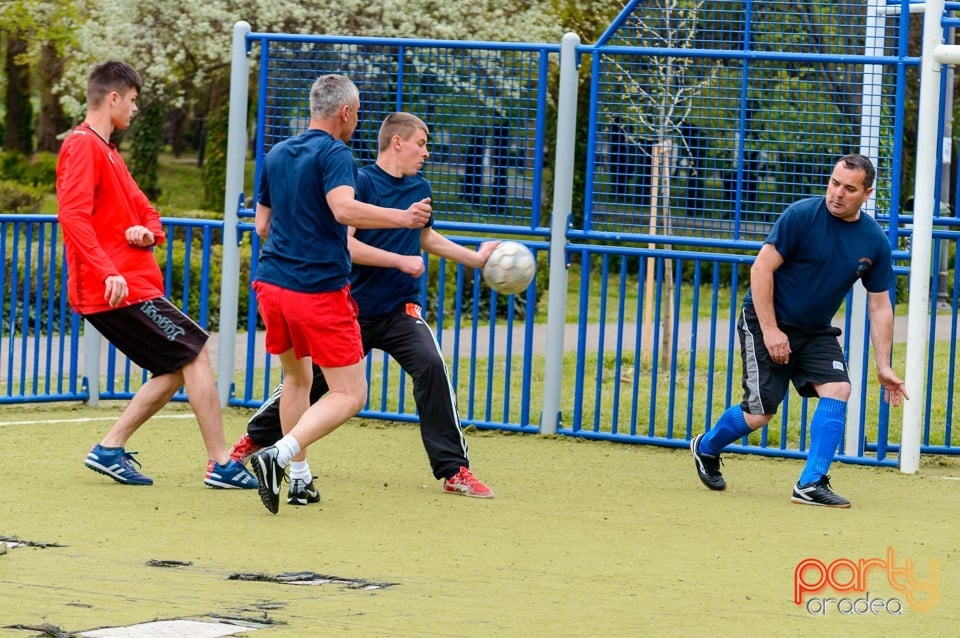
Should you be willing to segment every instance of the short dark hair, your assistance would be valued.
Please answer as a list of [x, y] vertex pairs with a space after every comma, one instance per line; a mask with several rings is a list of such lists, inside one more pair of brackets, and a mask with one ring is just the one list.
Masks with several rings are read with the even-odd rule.
[[126, 62], [116, 60], [112, 60], [97, 65], [91, 72], [88, 80], [87, 95], [88, 107], [98, 107], [109, 93], [115, 91], [119, 93], [125, 93], [131, 89], [140, 92], [142, 84], [140, 76], [134, 68]]
[[873, 185], [876, 176], [876, 172], [873, 164], [869, 158], [860, 154], [848, 154], [839, 159], [837, 164], [843, 164], [845, 168], [852, 170], [862, 170], [865, 174], [863, 185], [865, 190], [870, 189]]
[[378, 143], [380, 151], [387, 150], [394, 135], [399, 135], [402, 140], [408, 140], [416, 131], [420, 130], [429, 135], [429, 129], [422, 119], [412, 114], [403, 112], [395, 112], [387, 116], [384, 120], [380, 128], [378, 135]]

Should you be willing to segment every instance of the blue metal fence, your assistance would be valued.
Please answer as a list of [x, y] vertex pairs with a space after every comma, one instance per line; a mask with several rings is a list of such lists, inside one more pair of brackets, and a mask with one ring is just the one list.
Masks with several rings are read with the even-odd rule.
[[[662, 2], [632, 2], [594, 46], [581, 48], [591, 54], [591, 119], [586, 171], [594, 177], [588, 183], [583, 216], [583, 230], [659, 236], [702, 237], [736, 242], [762, 240], [787, 202], [821, 191], [836, 158], [849, 152], [861, 152], [875, 159], [880, 179], [871, 211], [888, 218], [900, 210], [903, 100], [908, 76], [916, 73], [920, 57], [905, 56], [908, 15], [879, 12], [879, 3], [668, 3], [676, 6], [665, 10]], [[868, 5], [874, 4], [876, 15], [868, 16]]]
[[[837, 156], [858, 151], [874, 159], [880, 180], [868, 209], [885, 227], [896, 250], [901, 236], [900, 197], [903, 107], [906, 79], [916, 72], [920, 58], [906, 55], [909, 13], [881, 2], [793, 3], [683, 3], [631, 2], [594, 46], [580, 47], [591, 59], [590, 127], [586, 151], [588, 180], [579, 224], [567, 235], [580, 244], [583, 279], [598, 260], [592, 242], [605, 241], [618, 247], [604, 254], [600, 267], [605, 270], [592, 292], [582, 288], [582, 296], [622, 299], [625, 290], [634, 288], [647, 333], [639, 335], [633, 351], [616, 361], [651, 398], [639, 421], [648, 425], [647, 432], [626, 435], [678, 445], [710, 423], [725, 406], [738, 399], [739, 360], [729, 356], [735, 348], [732, 333], [737, 304], [749, 281], [734, 270], [721, 284], [726, 307], [704, 308], [712, 336], [717, 326], [727, 324], [725, 386], [682, 403], [678, 386], [692, 393], [697, 370], [711, 380], [716, 376], [713, 359], [699, 364], [696, 345], [679, 346], [683, 309], [697, 308], [701, 269], [719, 270], [704, 252], [688, 256], [675, 251], [694, 250], [734, 255], [740, 264], [753, 256], [784, 206], [795, 199], [821, 193]], [[878, 461], [887, 462], [889, 411], [879, 402], [864, 318], [862, 298], [851, 297], [843, 311], [844, 343], [859, 389], [852, 407], [847, 454], [876, 452]], [[760, 433], [760, 450], [801, 454], [807, 446], [808, 402], [788, 396], [779, 417]], [[583, 431], [591, 416], [581, 403], [573, 412], [571, 434], [620, 438], [615, 415], [609, 427], [593, 414], [594, 426]], [[607, 263], [615, 254], [623, 265], [634, 255], [635, 270], [618, 272], [620, 291], [611, 292]], [[577, 363], [605, 357], [603, 340], [585, 345], [582, 333]], [[908, 254], [898, 250], [898, 274], [905, 276]], [[595, 404], [601, 404], [602, 384], [596, 381]], [[578, 373], [574, 387], [588, 382]]]
[[0, 271], [0, 288], [3, 298], [3, 308], [0, 379], [0, 403], [16, 403], [30, 401], [52, 401], [87, 398], [78, 371], [78, 320], [66, 305], [64, 256], [62, 246], [58, 245], [56, 224], [50, 217], [35, 215], [0, 215], [0, 255], [3, 259], [3, 267]]
[[[3, 298], [3, 327], [0, 348], [0, 403], [16, 403], [72, 400], [129, 399], [147, 379], [146, 373], [98, 336], [84, 341], [84, 324], [68, 305], [65, 257], [56, 217], [44, 215], [0, 215], [0, 252], [4, 266], [0, 273], [0, 288]], [[211, 297], [211, 284], [218, 267], [216, 246], [221, 243], [222, 222], [178, 218], [163, 220], [168, 242], [156, 253], [165, 277], [167, 296], [205, 327], [209, 325], [211, 308], [216, 311], [218, 300]], [[99, 372], [95, 375], [84, 375], [91, 359]], [[180, 393], [174, 398], [185, 401], [186, 396]]]
[[[870, 210], [887, 229], [898, 260], [898, 302], [908, 297], [905, 278], [912, 218], [901, 210], [903, 91], [919, 65], [907, 44], [908, 4], [872, 1], [830, 3], [672, 3], [677, 13], [656, 12], [661, 3], [631, 2], [597, 44], [576, 46], [581, 76], [589, 76], [589, 113], [575, 167], [585, 184], [571, 209], [552, 201], [544, 186], [555, 163], [551, 136], [575, 136], [575, 130], [551, 131], [559, 46], [248, 33], [243, 40], [257, 67], [256, 178], [263, 155], [276, 142], [305, 128], [309, 86], [320, 72], [347, 72], [361, 88], [361, 123], [354, 143], [360, 161], [371, 161], [379, 120], [395, 109], [419, 113], [431, 127], [431, 161], [423, 171], [434, 187], [438, 230], [469, 245], [491, 237], [518, 236], [541, 256], [537, 284], [521, 297], [498, 297], [470, 270], [437, 258], [428, 258], [427, 313], [449, 362], [465, 425], [538, 432], [545, 389], [545, 327], [551, 320], [563, 328], [559, 433], [573, 436], [682, 447], [739, 397], [739, 355], [734, 334], [735, 312], [748, 281], [746, 268], [785, 202], [821, 191], [837, 155], [859, 150], [875, 158], [880, 176]], [[86, 399], [86, 386], [77, 378], [79, 324], [52, 291], [64, 283], [55, 230], [39, 231], [49, 220], [3, 217], [4, 391], [0, 401]], [[220, 274], [217, 251], [222, 223], [167, 219], [171, 241], [162, 257], [170, 295], [205, 326], [218, 308], [216, 280], [221, 275], [239, 280], [241, 316], [237, 343], [213, 343], [236, 351], [230, 405], [257, 406], [278, 380], [279, 366], [265, 353], [250, 286], [260, 248], [246, 208], [239, 208], [239, 272]], [[937, 309], [931, 315], [925, 402], [924, 452], [956, 452], [951, 425], [956, 400], [957, 225], [947, 216], [936, 219]], [[844, 457], [847, 461], [892, 465], [900, 433], [878, 393], [861, 302], [852, 294], [838, 318], [862, 403], [849, 417], [855, 428]], [[417, 419], [404, 377], [389, 357], [374, 352], [366, 365], [372, 385], [364, 416], [407, 421]], [[781, 416], [738, 450], [780, 456], [803, 456], [807, 446], [808, 403], [793, 396], [783, 406]], [[128, 397], [142, 382], [142, 373], [109, 349], [103, 398]], [[548, 256], [560, 252], [568, 265], [565, 317], [548, 316], [546, 298], [566, 292], [546, 289]], [[22, 312], [42, 298], [47, 314]], [[563, 226], [559, 245], [550, 230], [553, 223]], [[46, 380], [39, 371], [66, 367]], [[904, 359], [901, 336], [894, 358]], [[55, 275], [40, 265], [58, 263]]]
[[257, 101], [256, 178], [258, 184], [261, 157], [276, 143], [305, 130], [309, 120], [309, 88], [319, 74], [341, 72], [350, 76], [362, 93], [359, 125], [350, 142], [360, 164], [375, 161], [378, 129], [385, 115], [402, 109], [419, 114], [431, 127], [432, 160], [423, 171], [430, 181], [439, 205], [434, 214], [438, 220], [487, 226], [493, 224], [532, 229], [541, 227], [541, 191], [550, 59], [558, 52], [558, 45], [418, 40], [249, 33], [247, 45], [259, 47], [259, 72]]
[[[351, 143], [360, 162], [369, 162], [376, 158], [376, 136], [381, 120], [392, 111], [405, 110], [420, 114], [431, 127], [431, 160], [423, 170], [434, 190], [435, 228], [469, 245], [491, 237], [515, 236], [535, 250], [544, 248], [548, 231], [541, 214], [550, 60], [558, 52], [558, 45], [543, 45], [286, 35], [249, 33], [248, 47], [259, 47], [255, 184], [259, 181], [261, 159], [275, 143], [305, 129], [309, 118], [309, 86], [322, 73], [347, 73], [361, 90], [361, 121]], [[537, 420], [531, 413], [531, 374], [534, 358], [535, 307], [544, 287], [532, 288], [525, 296], [504, 298], [481, 285], [479, 274], [442, 259], [429, 259], [430, 284], [424, 286], [425, 314], [435, 330], [439, 342], [451, 358], [450, 368], [454, 383], [463, 389], [461, 403], [464, 424], [532, 431]], [[416, 415], [397, 365], [379, 352], [367, 361], [372, 390], [363, 416], [415, 421]], [[253, 306], [246, 317], [247, 350], [239, 354], [246, 365], [244, 388], [230, 400], [235, 405], [257, 405], [278, 379], [279, 369], [255, 336], [260, 326]], [[254, 255], [260, 245], [248, 222], [239, 226]], [[248, 219], [254, 211], [243, 208], [239, 217]], [[487, 327], [479, 325], [493, 315]]]

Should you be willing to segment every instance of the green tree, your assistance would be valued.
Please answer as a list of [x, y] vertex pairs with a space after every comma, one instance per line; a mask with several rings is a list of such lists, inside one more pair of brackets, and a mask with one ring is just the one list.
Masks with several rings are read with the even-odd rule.
[[[77, 23], [66, 57], [70, 62], [59, 85], [67, 112], [77, 118], [84, 111], [83, 96], [87, 73], [94, 64], [109, 58], [125, 59], [140, 71], [144, 80], [144, 100], [158, 100], [172, 110], [194, 113], [209, 132], [217, 127], [210, 119], [220, 112], [228, 79], [231, 48], [231, 27], [237, 19], [248, 19], [254, 31], [286, 33], [324, 33], [452, 39], [494, 39], [504, 41], [557, 41], [561, 33], [548, 1], [504, 0], [387, 0], [377, 3], [355, 0], [317, 5], [291, 0], [218, 0], [184, 3], [179, 0], [157, 0], [147, 3], [131, 0], [101, 0], [96, 3], [83, 3], [82, 20]], [[212, 147], [221, 140], [199, 141], [206, 161], [222, 162], [225, 150]], [[208, 172], [209, 176], [223, 171], [223, 166], [212, 166]], [[214, 193], [204, 194], [209, 204], [218, 199]], [[146, 128], [138, 127], [135, 136]]]
[[153, 201], [161, 194], [158, 180], [157, 168], [160, 153], [163, 147], [163, 128], [167, 107], [159, 98], [145, 102], [141, 107], [131, 128], [132, 138], [132, 151], [130, 165], [131, 173], [144, 193]]
[[[74, 0], [15, 0], [0, 3], [0, 33], [7, 33], [6, 61], [7, 79], [6, 107], [6, 129], [15, 138], [6, 140], [6, 147], [28, 153], [33, 151], [35, 141], [36, 150], [54, 152], [59, 149], [59, 137], [70, 125], [60, 101], [59, 88], [65, 66], [64, 52], [73, 40], [74, 28], [79, 20]], [[35, 94], [40, 109], [35, 113], [31, 99]]]
[[218, 99], [219, 104], [208, 112], [205, 125], [205, 160], [203, 164], [203, 201], [204, 207], [210, 210], [218, 210], [224, 205], [226, 174], [226, 154], [228, 131], [229, 104], [225, 99]]
[[65, 62], [56, 43], [47, 41], [41, 47], [38, 71], [38, 88], [40, 96], [40, 109], [37, 127], [37, 151], [59, 152], [61, 134], [69, 129], [70, 121], [60, 103], [56, 88], [62, 78]]
[[5, 103], [6, 120], [4, 142], [4, 148], [28, 155], [33, 152], [33, 111], [30, 99], [30, 74], [26, 56], [28, 43], [20, 34], [11, 32], [7, 34], [4, 61], [4, 68], [7, 80], [7, 89]]
[[[610, 2], [606, 0], [593, 0], [586, 2], [579, 0], [553, 0], [553, 9], [564, 32], [572, 32], [577, 34], [582, 42], [586, 44], [596, 43], [608, 28], [615, 17], [623, 10], [624, 4], [621, 0]], [[578, 92], [577, 125], [575, 135], [575, 155], [576, 167], [574, 174], [571, 220], [574, 226], [582, 227], [585, 207], [587, 143], [590, 125], [589, 116], [591, 76], [589, 63], [585, 63], [580, 66]], [[552, 101], [548, 106], [548, 132], [545, 142], [550, 148], [556, 139], [556, 104]], [[544, 154], [549, 158], [553, 157], [552, 147]], [[556, 85], [556, 73], [552, 84]]]

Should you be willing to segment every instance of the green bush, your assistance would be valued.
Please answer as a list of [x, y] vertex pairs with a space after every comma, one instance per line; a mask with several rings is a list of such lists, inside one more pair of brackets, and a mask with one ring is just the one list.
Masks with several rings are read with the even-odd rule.
[[0, 152], [0, 171], [8, 180], [22, 184], [40, 188], [45, 192], [54, 192], [56, 183], [56, 172], [57, 154], [43, 152], [28, 156], [15, 152]]
[[[203, 237], [198, 233], [191, 233], [190, 258], [190, 278], [188, 288], [184, 290], [186, 264], [187, 228], [173, 228], [169, 233], [164, 243], [154, 253], [163, 275], [169, 278], [170, 289], [167, 295], [171, 302], [200, 323], [204, 323], [200, 315], [201, 287], [205, 280], [203, 269]], [[219, 283], [218, 273], [212, 266], [207, 284], [213, 294], [214, 279]], [[219, 294], [216, 299], [207, 298], [208, 308], [219, 302]], [[218, 285], [215, 292], [219, 293]], [[216, 250], [214, 242], [212, 249]], [[168, 265], [168, 259], [173, 262]]]
[[0, 184], [0, 213], [36, 213], [46, 192], [43, 187], [24, 184], [10, 180], [2, 180]]
[[34, 154], [31, 158], [22, 164], [21, 172], [18, 178], [18, 181], [42, 188], [47, 192], [54, 192], [56, 188], [56, 175], [57, 155], [52, 153], [43, 152]]
[[20, 165], [23, 161], [24, 156], [20, 153], [9, 151], [0, 151], [0, 173], [10, 179], [17, 180], [20, 169]]
[[[5, 335], [24, 335], [47, 334], [48, 323], [56, 328], [61, 321], [69, 322], [70, 308], [66, 306], [67, 317], [62, 317], [60, 304], [65, 298], [63, 264], [59, 256], [51, 261], [49, 233], [53, 226], [48, 222], [18, 222], [9, 225], [7, 232], [7, 249], [0, 257], [2, 288], [0, 292], [5, 303], [4, 312], [0, 324]], [[45, 239], [40, 242], [41, 234]]]
[[155, 201], [161, 194], [161, 190], [158, 180], [158, 158], [163, 147], [164, 125], [167, 112], [166, 105], [158, 101], [154, 101], [146, 104], [140, 111], [131, 130], [132, 135], [131, 152], [128, 160], [130, 171], [138, 185], [151, 201]]

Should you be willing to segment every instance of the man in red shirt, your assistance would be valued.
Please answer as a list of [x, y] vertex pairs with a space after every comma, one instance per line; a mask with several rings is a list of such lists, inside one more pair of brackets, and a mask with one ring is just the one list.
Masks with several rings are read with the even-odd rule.
[[166, 239], [159, 215], [134, 181], [111, 138], [114, 131], [127, 129], [136, 111], [141, 81], [136, 71], [125, 62], [110, 61], [93, 68], [88, 81], [86, 119], [64, 140], [57, 164], [58, 217], [63, 233], [67, 257], [69, 300], [73, 308], [132, 361], [152, 374], [102, 440], [91, 449], [84, 462], [87, 467], [128, 485], [150, 485], [154, 481], [138, 471], [139, 462], [124, 447], [134, 432], [170, 400], [178, 388], [184, 385], [207, 449], [208, 463], [204, 483], [215, 488], [258, 488], [257, 480], [240, 464], [230, 459], [224, 436], [220, 406], [206, 344], [209, 334], [164, 297], [163, 278], [151, 248]]

